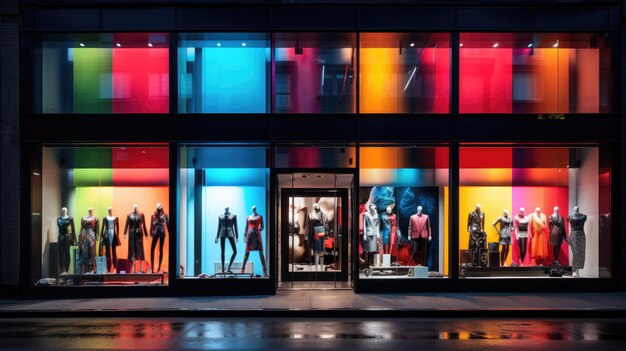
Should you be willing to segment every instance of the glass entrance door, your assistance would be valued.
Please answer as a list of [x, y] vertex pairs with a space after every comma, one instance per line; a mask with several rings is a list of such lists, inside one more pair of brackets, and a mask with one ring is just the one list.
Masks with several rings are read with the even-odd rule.
[[353, 174], [292, 173], [279, 175], [280, 201], [279, 199], [280, 247], [281, 287], [324, 288], [350, 288], [349, 255], [351, 219], [350, 204]]

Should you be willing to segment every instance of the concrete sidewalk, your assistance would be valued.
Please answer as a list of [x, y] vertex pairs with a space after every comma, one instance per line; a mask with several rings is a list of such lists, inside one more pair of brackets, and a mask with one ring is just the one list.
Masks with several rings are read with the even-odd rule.
[[93, 315], [126, 317], [139, 316], [236, 316], [240, 315], [255, 316], [329, 316], [346, 317], [366, 315], [376, 316], [413, 317], [419, 316], [432, 317], [464, 316], [471, 317], [502, 317], [506, 316], [529, 317], [578, 317], [583, 316], [606, 317], [626, 317], [626, 293], [539, 293], [525, 294], [456, 293], [400, 294], [356, 294], [348, 290], [311, 290], [307, 291], [279, 291], [273, 296], [213, 297], [106, 298], [90, 299], [32, 300], [0, 300], [0, 317], [76, 317]]

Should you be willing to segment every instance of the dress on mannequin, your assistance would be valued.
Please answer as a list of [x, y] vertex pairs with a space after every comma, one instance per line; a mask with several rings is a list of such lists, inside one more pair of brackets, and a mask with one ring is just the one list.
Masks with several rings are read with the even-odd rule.
[[578, 213], [575, 213], [567, 217], [567, 221], [570, 223], [571, 227], [569, 239], [569, 243], [571, 247], [573, 256], [572, 263], [572, 268], [576, 270], [584, 268], [585, 263], [586, 245], [586, 237], [584, 229], [584, 225], [587, 219], [586, 215]]
[[100, 245], [105, 247], [105, 253], [107, 260], [107, 271], [111, 271], [111, 268], [116, 269], [117, 267], [117, 246], [121, 246], [121, 241], [119, 237], [119, 219], [115, 216], [109, 215], [104, 218], [103, 223], [101, 234]]
[[140, 260], [140, 272], [142, 271], [141, 262], [145, 260], [143, 237], [148, 235], [146, 227], [144, 214], [135, 209], [127, 215], [124, 232], [124, 237], [128, 232], [129, 236], [128, 260], [132, 262], [132, 267], [131, 271], [134, 271], [134, 260]]
[[522, 214], [518, 214], [514, 220], [514, 231], [518, 242], [519, 252], [519, 265], [523, 265], [527, 250], [527, 243], [529, 235], [529, 221], [528, 217]]
[[554, 257], [556, 262], [558, 262], [559, 255], [561, 246], [566, 236], [565, 225], [564, 218], [558, 214], [554, 215], [554, 214], [548, 217], [549, 231], [550, 234], [549, 239], [549, 244], [553, 246], [554, 252]]
[[469, 239], [468, 248], [473, 254], [473, 264], [478, 267], [487, 267], [486, 242], [486, 235], [484, 228], [485, 217], [483, 211], [476, 210], [469, 213], [467, 226], [469, 234]]
[[70, 264], [69, 247], [76, 244], [76, 237], [74, 221], [73, 217], [65, 215], [57, 218], [57, 225], [59, 230], [58, 239], [58, 251], [59, 263], [62, 273], [68, 272]]
[[79, 260], [81, 268], [81, 273], [94, 272], [96, 267], [96, 238], [99, 228], [99, 219], [91, 213], [87, 216], [81, 218], [81, 230], [79, 238]]
[[535, 212], [529, 216], [531, 238], [531, 257], [537, 261], [537, 264], [542, 264], [542, 261], [548, 257], [548, 252], [546, 236], [547, 219], [545, 214], [541, 213], [538, 214]]
[[314, 211], [309, 214], [309, 237], [312, 242], [312, 248], [314, 253], [315, 265], [315, 269], [318, 270], [324, 266], [323, 258], [324, 252], [324, 242], [329, 230], [328, 216], [322, 212], [318, 205], [314, 206]]
[[[267, 272], [265, 258], [263, 252], [262, 236], [261, 234], [264, 228], [263, 216], [253, 213], [253, 215], [248, 216], [246, 220], [246, 230], [245, 234], [246, 250], [242, 267], [241, 272], [245, 273], [245, 267], [249, 257], [250, 251], [258, 251], [263, 270], [264, 276], [267, 276]], [[252, 211], [256, 211], [256, 207], [254, 207]]]

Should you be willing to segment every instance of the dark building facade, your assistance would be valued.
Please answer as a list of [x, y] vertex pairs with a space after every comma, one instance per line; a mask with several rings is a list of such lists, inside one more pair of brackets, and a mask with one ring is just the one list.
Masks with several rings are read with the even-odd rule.
[[[493, 291], [606, 291], [624, 288], [623, 189], [622, 74], [624, 10], [621, 1], [381, 2], [140, 2], [25, 1], [3, 9], [2, 93], [3, 143], [2, 213], [13, 214], [2, 219], [2, 284], [25, 296], [251, 294], [273, 293], [279, 288], [350, 288], [357, 292]], [[19, 62], [9, 53], [19, 40]]]

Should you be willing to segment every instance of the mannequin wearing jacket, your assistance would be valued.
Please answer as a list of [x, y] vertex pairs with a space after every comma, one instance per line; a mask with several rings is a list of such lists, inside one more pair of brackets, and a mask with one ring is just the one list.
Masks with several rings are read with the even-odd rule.
[[411, 216], [409, 220], [409, 229], [408, 227], [409, 238], [412, 244], [412, 253], [409, 260], [409, 264], [415, 259], [418, 265], [422, 266], [426, 266], [427, 243], [432, 240], [431, 226], [429, 216], [423, 213], [423, 207], [418, 205], [416, 214]]
[[129, 244], [128, 255], [128, 259], [131, 263], [131, 272], [135, 273], [135, 260], [139, 260], [139, 272], [143, 273], [142, 265], [145, 260], [143, 241], [143, 236], [147, 237], [148, 233], [145, 222], [145, 217], [143, 213], [139, 211], [137, 203], [135, 204], [131, 213], [127, 215], [124, 232], [124, 239], [129, 235], [128, 240]]
[[547, 227], [547, 220], [546, 215], [542, 213], [540, 208], [538, 206], [533, 213], [529, 217], [530, 234], [531, 244], [531, 258], [535, 259], [537, 264], [543, 264], [543, 262], [548, 256], [546, 235], [545, 231]]
[[[221, 254], [221, 261], [222, 273], [232, 273], [231, 268], [237, 253], [236, 244], [238, 241], [238, 237], [237, 216], [229, 211], [229, 207], [226, 207], [224, 213], [219, 216], [218, 221], [218, 228], [215, 243], [220, 242]], [[225, 243], [227, 239], [233, 252], [227, 270], [224, 270], [225, 266]]]
[[364, 230], [363, 241], [363, 249], [367, 254], [367, 266], [369, 267], [374, 265], [374, 256], [378, 251], [378, 242], [380, 239], [380, 225], [379, 218], [376, 205], [370, 204], [368, 207], [369, 210], [363, 216], [363, 226]]
[[313, 206], [313, 211], [309, 214], [307, 226], [309, 242], [312, 243], [312, 247], [314, 255], [315, 271], [323, 269], [324, 265], [324, 244], [326, 237], [330, 230], [329, 225], [328, 216], [322, 211], [319, 203], [315, 203]]
[[[157, 203], [156, 207], [156, 211], [151, 215], [151, 221], [150, 234], [152, 238], [151, 249], [151, 263], [153, 272], [161, 272], [161, 267], [163, 259], [163, 249], [166, 235], [166, 231], [169, 231], [169, 219], [168, 215], [164, 211], [163, 207], [161, 203]], [[158, 266], [156, 270], [154, 270], [155, 265], [154, 262], [154, 255], [157, 244], [158, 241], [159, 247], [159, 262]]]
[[558, 260], [562, 243], [566, 239], [565, 224], [564, 218], [559, 214], [559, 207], [555, 206], [553, 210], [553, 214], [548, 218], [549, 234], [549, 242], [553, 249], [554, 257], [554, 265], [558, 266], [560, 264]]

